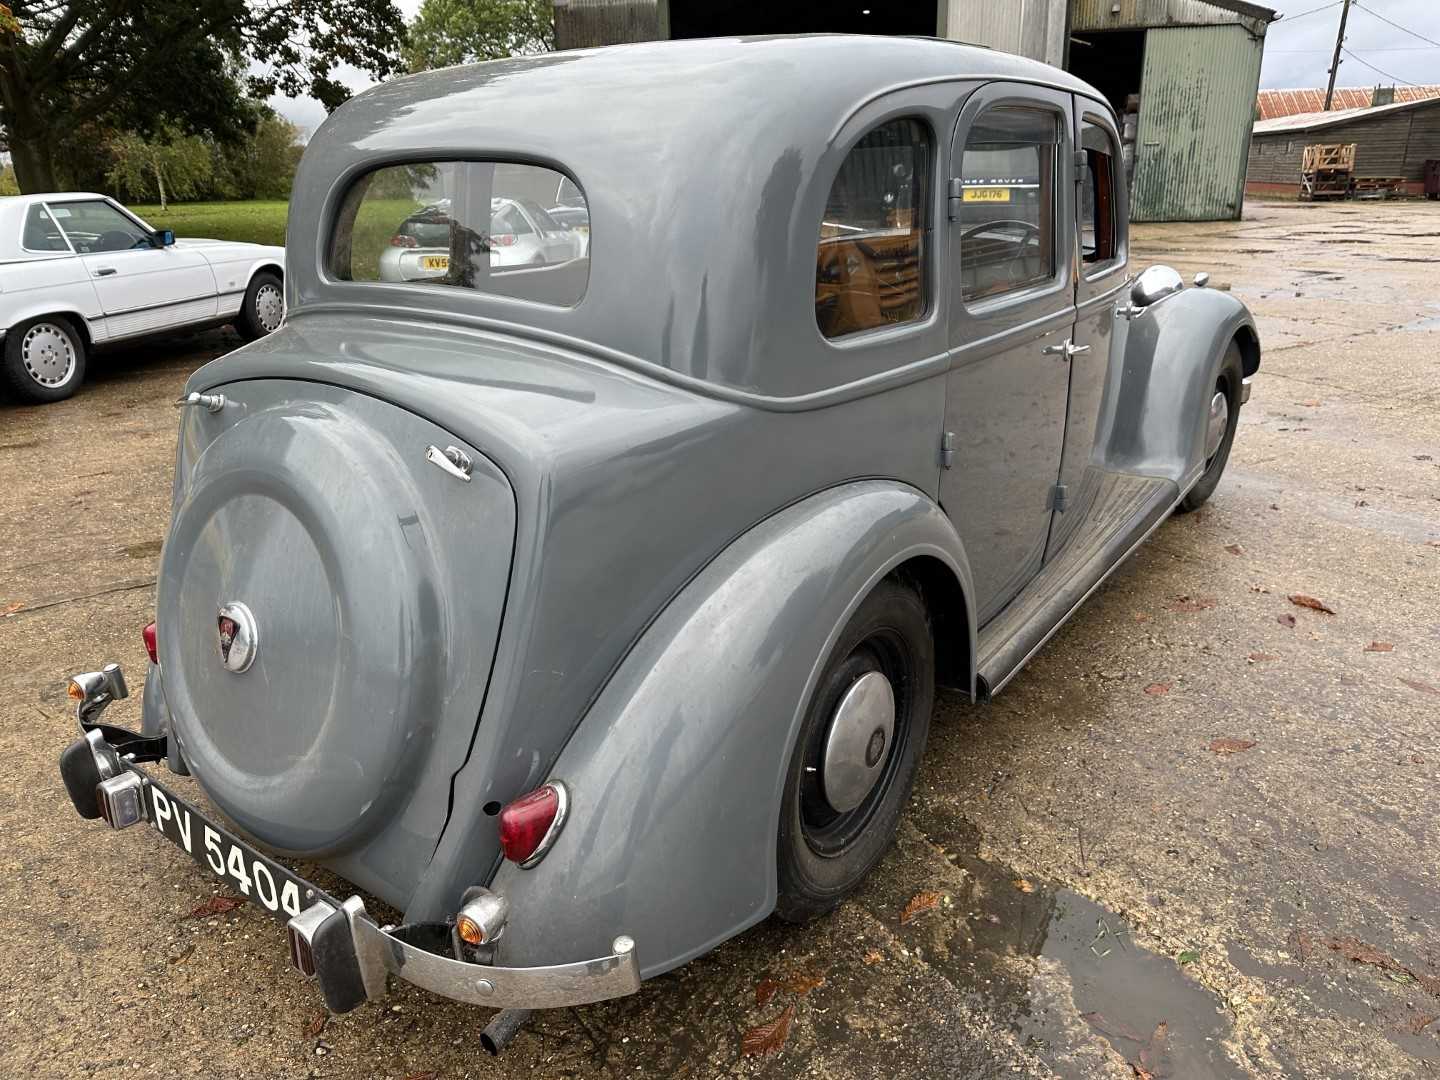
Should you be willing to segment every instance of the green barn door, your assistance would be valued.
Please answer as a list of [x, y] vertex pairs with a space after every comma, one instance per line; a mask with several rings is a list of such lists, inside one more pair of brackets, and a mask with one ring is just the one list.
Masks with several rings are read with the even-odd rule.
[[1245, 170], [1259, 78], [1262, 42], [1241, 25], [1150, 29], [1146, 35], [1131, 216], [1134, 221], [1222, 220], [1240, 217]]

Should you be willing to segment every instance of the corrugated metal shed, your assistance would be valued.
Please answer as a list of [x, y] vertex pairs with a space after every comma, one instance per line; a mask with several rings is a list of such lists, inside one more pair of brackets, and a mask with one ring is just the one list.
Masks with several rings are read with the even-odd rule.
[[1246, 162], [1263, 40], [1241, 25], [1154, 28], [1147, 33], [1131, 217], [1138, 221], [1237, 219], [1241, 213]]
[[[1239, 0], [1070, 0], [1071, 32], [1084, 32], [1184, 26], [1225, 25], [1244, 21], [1254, 24], [1250, 27], [1258, 32], [1279, 16], [1274, 10]], [[1111, 12], [1118, 5], [1119, 12]]]
[[[1259, 91], [1257, 98], [1258, 115], [1260, 120], [1324, 111], [1325, 90], [1321, 88], [1297, 88], [1293, 89], [1267, 89]], [[1335, 87], [1331, 111], [1370, 107], [1375, 91], [1372, 87]], [[1406, 103], [1440, 96], [1440, 85], [1422, 86], [1398, 86], [1393, 88], [1394, 103]]]
[[1066, 0], [989, 0], [985, 3], [976, 3], [972, 0], [938, 0], [939, 21], [938, 32], [939, 36], [1018, 54], [1059, 66], [1063, 64], [1066, 36]]
[[1336, 125], [1344, 125], [1358, 119], [1371, 120], [1394, 113], [1432, 106], [1440, 102], [1440, 98], [1424, 98], [1413, 101], [1397, 102], [1386, 105], [1320, 111], [1284, 116], [1256, 122], [1252, 131], [1257, 136], [1281, 132], [1308, 131]]
[[665, 39], [670, 36], [668, 0], [555, 0], [556, 49], [580, 48], [599, 44], [610, 44]]

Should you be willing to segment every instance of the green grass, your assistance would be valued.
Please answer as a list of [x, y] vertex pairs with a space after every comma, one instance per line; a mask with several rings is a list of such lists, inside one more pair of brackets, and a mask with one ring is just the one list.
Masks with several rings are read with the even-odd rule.
[[284, 245], [288, 203], [284, 200], [254, 200], [250, 201], [171, 203], [163, 213], [157, 205], [132, 205], [131, 209], [156, 229], [172, 229], [177, 237], [219, 239], [277, 245]]

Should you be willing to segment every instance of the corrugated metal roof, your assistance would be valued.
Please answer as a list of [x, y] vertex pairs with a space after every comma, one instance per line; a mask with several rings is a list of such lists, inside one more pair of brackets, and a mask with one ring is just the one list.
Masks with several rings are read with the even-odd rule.
[[[1262, 89], [1256, 97], [1260, 120], [1324, 111], [1325, 92], [1323, 88], [1291, 88], [1287, 89]], [[1363, 108], [1370, 106], [1374, 89], [1370, 87], [1336, 87], [1331, 110]], [[1399, 86], [1394, 88], [1394, 101], [1406, 103], [1440, 96], [1440, 85], [1407, 87]]]
[[1311, 112], [1259, 121], [1254, 124], [1253, 131], [1254, 135], [1265, 135], [1279, 132], [1304, 131], [1327, 127], [1359, 119], [1386, 115], [1394, 112], [1430, 106], [1440, 106], [1440, 96], [1400, 102], [1380, 106]]
[[[1239, 0], [1072, 0], [1070, 7], [1071, 32], [1077, 32], [1199, 25], [1227, 25], [1249, 20], [1258, 32], [1263, 32], [1264, 25], [1277, 19], [1279, 14], [1270, 8]], [[1118, 5], [1119, 11], [1111, 12]]]

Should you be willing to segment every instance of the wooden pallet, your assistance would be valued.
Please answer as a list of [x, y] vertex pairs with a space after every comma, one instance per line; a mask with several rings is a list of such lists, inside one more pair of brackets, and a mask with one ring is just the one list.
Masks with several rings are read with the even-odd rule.
[[1314, 173], [1325, 170], [1353, 172], [1356, 154], [1356, 144], [1314, 144], [1304, 147], [1302, 161], [1302, 173]]

